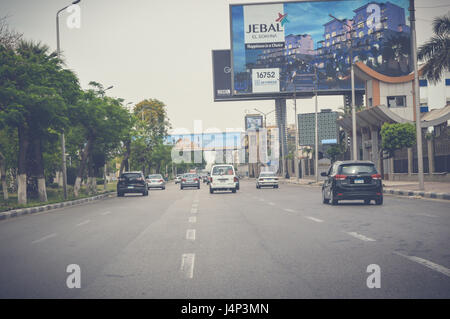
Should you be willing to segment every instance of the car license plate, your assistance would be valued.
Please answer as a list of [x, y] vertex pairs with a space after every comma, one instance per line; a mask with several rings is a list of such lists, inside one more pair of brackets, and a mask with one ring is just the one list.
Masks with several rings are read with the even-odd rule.
[[364, 184], [364, 179], [355, 179], [354, 182], [356, 184]]
[[128, 186], [128, 189], [133, 189], [135, 187], [133, 186]]

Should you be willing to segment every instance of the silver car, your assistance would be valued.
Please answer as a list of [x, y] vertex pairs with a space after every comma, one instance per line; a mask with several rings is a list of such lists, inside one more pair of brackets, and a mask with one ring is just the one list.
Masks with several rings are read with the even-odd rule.
[[165, 185], [166, 185], [165, 181], [162, 175], [160, 174], [155, 174], [147, 176], [146, 180], [148, 189], [153, 188], [160, 188], [163, 190], [165, 189]]
[[278, 188], [278, 177], [272, 172], [261, 172], [259, 176], [256, 181], [256, 188], [259, 189], [262, 187], [269, 187]]

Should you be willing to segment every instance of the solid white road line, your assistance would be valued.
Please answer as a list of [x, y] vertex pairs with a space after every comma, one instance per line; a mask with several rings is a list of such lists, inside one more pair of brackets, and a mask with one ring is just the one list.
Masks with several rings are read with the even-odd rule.
[[366, 241], [375, 241], [375, 239], [370, 238], [363, 235], [359, 234], [355, 232], [345, 232], [349, 235], [361, 240]]
[[197, 217], [195, 216], [190, 216], [188, 221], [190, 222], [188, 223], [196, 223], [197, 219]]
[[305, 217], [311, 220], [319, 223], [323, 222], [323, 220], [308, 216]]
[[195, 204], [196, 204], [200, 201], [198, 199], [194, 199], [193, 202]]
[[186, 278], [192, 279], [193, 278], [194, 264], [195, 258], [195, 254], [184, 254], [182, 255], [181, 270]]
[[397, 252], [393, 252], [398, 255], [406, 258], [412, 261], [420, 264], [431, 269], [441, 273], [449, 277], [450, 277], [450, 269], [427, 260], [419, 257], [405, 255]]
[[198, 210], [197, 208], [191, 208], [191, 214], [197, 214]]
[[76, 227], [82, 226], [87, 224], [90, 223], [90, 220], [86, 220], [76, 225]]
[[32, 244], [33, 244], [45, 241], [46, 240], [57, 236], [58, 235], [54, 233], [49, 235], [48, 235], [41, 238], [32, 242]]
[[186, 233], [186, 239], [189, 240], [194, 241], [195, 239], [196, 234], [196, 230], [194, 229], [188, 229]]
[[284, 211], [292, 213], [296, 213], [296, 211], [291, 209], [284, 209]]
[[192, 208], [198, 209], [198, 204], [192, 204]]
[[105, 216], [111, 214], [111, 212], [109, 211], [107, 211], [100, 214], [103, 216]]

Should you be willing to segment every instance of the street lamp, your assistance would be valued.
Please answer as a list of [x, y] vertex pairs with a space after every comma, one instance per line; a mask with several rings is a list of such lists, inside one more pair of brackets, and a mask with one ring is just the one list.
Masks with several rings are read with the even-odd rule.
[[[63, 190], [64, 198], [66, 201], [67, 197], [67, 173], [66, 162], [65, 145], [65, 141], [64, 128], [61, 135], [62, 158], [62, 164], [63, 186]], [[57, 53], [58, 61], [60, 58], [60, 42], [59, 21], [59, 14], [70, 6], [78, 3], [82, 0], [76, 0], [71, 3], [71, 5], [68, 5], [61, 9], [57, 11], [56, 18], [57, 43]]]
[[254, 110], [263, 115], [264, 121], [264, 127], [267, 128], [266, 123], [266, 119], [267, 115], [275, 111], [276, 110], [273, 110], [267, 113], [265, 113], [261, 111], [256, 108], [254, 108]]
[[298, 126], [297, 105], [296, 101], [297, 101], [296, 93], [296, 89], [295, 78], [297, 74], [295, 72], [291, 79], [291, 81], [294, 87], [294, 105], [295, 125], [295, 151], [294, 155], [295, 163], [295, 172], [296, 178], [298, 181], [300, 177], [299, 174], [299, 169], [298, 165], [299, 165], [298, 155], [299, 137]]
[[347, 27], [350, 33], [350, 55], [351, 75], [351, 79], [352, 101], [352, 134], [353, 156], [353, 160], [358, 160], [357, 147], [357, 142], [356, 121], [356, 117], [355, 94], [354, 72], [353, 53], [353, 40], [352, 36], [353, 26], [351, 27], [344, 21], [335, 17], [330, 13], [329, 16], [339, 22], [343, 25]]

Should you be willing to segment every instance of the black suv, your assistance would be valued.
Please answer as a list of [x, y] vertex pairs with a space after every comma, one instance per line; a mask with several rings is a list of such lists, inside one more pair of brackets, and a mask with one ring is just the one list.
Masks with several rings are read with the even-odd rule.
[[322, 191], [323, 203], [327, 203], [331, 202], [332, 205], [337, 205], [339, 200], [364, 200], [364, 204], [369, 204], [371, 200], [374, 200], [376, 205], [383, 205], [383, 193], [381, 176], [377, 171], [373, 162], [367, 161], [340, 161], [333, 164], [327, 173], [321, 173], [321, 176], [327, 177], [322, 187]]
[[118, 180], [117, 187], [117, 196], [120, 197], [124, 196], [125, 193], [142, 193], [143, 196], [148, 196], [148, 190], [146, 181], [144, 176], [142, 172], [136, 171], [138, 172], [126, 172], [121, 174]]

